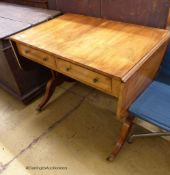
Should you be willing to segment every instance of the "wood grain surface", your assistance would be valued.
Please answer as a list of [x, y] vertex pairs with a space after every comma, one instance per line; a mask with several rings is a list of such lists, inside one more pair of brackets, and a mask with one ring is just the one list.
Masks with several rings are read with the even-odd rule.
[[148, 60], [142, 65], [142, 67], [131, 76], [126, 83], [122, 83], [120, 89], [120, 94], [118, 102], [117, 114], [120, 118], [126, 115], [127, 112], [129, 107], [134, 101], [147, 87], [152, 81], [155, 77], [159, 69], [159, 67], [163, 58], [163, 56], [167, 47], [167, 44], [163, 44]]
[[77, 80], [111, 95], [117, 98], [118, 102], [116, 115], [119, 120], [126, 116], [129, 107], [140, 94], [153, 80], [159, 68], [170, 36], [168, 30], [154, 28], [119, 22], [111, 21], [103, 19], [73, 14], [67, 14], [55, 19], [10, 37], [17, 44], [18, 51], [21, 55], [67, 76]]
[[147, 60], [147, 56], [150, 52], [155, 50], [165, 41], [169, 38], [169, 32], [165, 30], [135, 25], [131, 24], [112, 21], [102, 19], [93, 17], [89, 17], [80, 15], [72, 14], [67, 14], [53, 20], [32, 28], [26, 31], [20, 33], [10, 38], [18, 42], [24, 43], [30, 46], [44, 51], [53, 54], [66, 60], [94, 70], [111, 77], [118, 78], [123, 80], [132, 69], [138, 68], [138, 64], [144, 59], [144, 61]]

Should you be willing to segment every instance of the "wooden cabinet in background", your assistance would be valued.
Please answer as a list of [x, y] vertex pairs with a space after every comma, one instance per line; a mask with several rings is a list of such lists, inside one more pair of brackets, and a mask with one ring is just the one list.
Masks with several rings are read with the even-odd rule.
[[44, 8], [48, 8], [48, 0], [2, 0], [0, 1], [6, 2], [18, 4], [22, 5], [26, 5], [35, 7]]
[[27, 103], [44, 90], [45, 85], [49, 78], [49, 70], [39, 66], [39, 67], [28, 71], [24, 71], [20, 68], [11, 46], [9, 42], [8, 37], [16, 33], [31, 27], [48, 20], [57, 16], [59, 12], [46, 9], [40, 9], [32, 7], [23, 6], [9, 3], [5, 3], [0, 1], [0, 56], [0, 87], [4, 89], [14, 96], [16, 97], [25, 103]]

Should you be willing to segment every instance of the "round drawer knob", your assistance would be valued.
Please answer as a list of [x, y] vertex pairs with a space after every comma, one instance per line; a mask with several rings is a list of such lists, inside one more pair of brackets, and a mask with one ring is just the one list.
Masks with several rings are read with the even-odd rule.
[[30, 50], [25, 50], [26, 55], [27, 54], [30, 53]]
[[94, 83], [98, 82], [98, 78], [94, 78], [93, 81]]
[[70, 71], [72, 69], [69, 67], [65, 69], [67, 70], [65, 71]]
[[44, 61], [48, 61], [48, 57], [44, 57], [43, 60]]

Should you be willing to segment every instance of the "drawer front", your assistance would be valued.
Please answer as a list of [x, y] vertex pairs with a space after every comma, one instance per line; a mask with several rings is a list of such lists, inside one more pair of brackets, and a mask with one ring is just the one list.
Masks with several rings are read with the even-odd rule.
[[111, 79], [105, 76], [89, 70], [85, 68], [78, 66], [66, 61], [62, 60], [56, 58], [56, 71], [57, 71], [75, 79], [91, 86], [98, 89], [102, 90], [106, 92], [111, 93]]
[[17, 42], [17, 47], [20, 55], [21, 55], [31, 60], [41, 64], [52, 69], [55, 69], [55, 61], [54, 56], [51, 55], [42, 51], [37, 50], [25, 45], [21, 44], [18, 44]]

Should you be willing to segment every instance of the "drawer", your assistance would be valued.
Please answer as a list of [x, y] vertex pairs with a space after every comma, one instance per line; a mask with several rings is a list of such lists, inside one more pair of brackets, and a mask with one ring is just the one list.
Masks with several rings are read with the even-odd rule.
[[105, 76], [87, 69], [76, 65], [66, 61], [59, 59], [56, 58], [56, 71], [57, 71], [75, 79], [93, 87], [104, 91], [110, 93], [111, 93], [111, 78]]
[[28, 46], [22, 44], [18, 44], [17, 42], [17, 47], [20, 55], [21, 55], [33, 61], [41, 64], [52, 69], [56, 68], [55, 67], [55, 61], [54, 56], [51, 55], [42, 51], [35, 49], [32, 48]]

